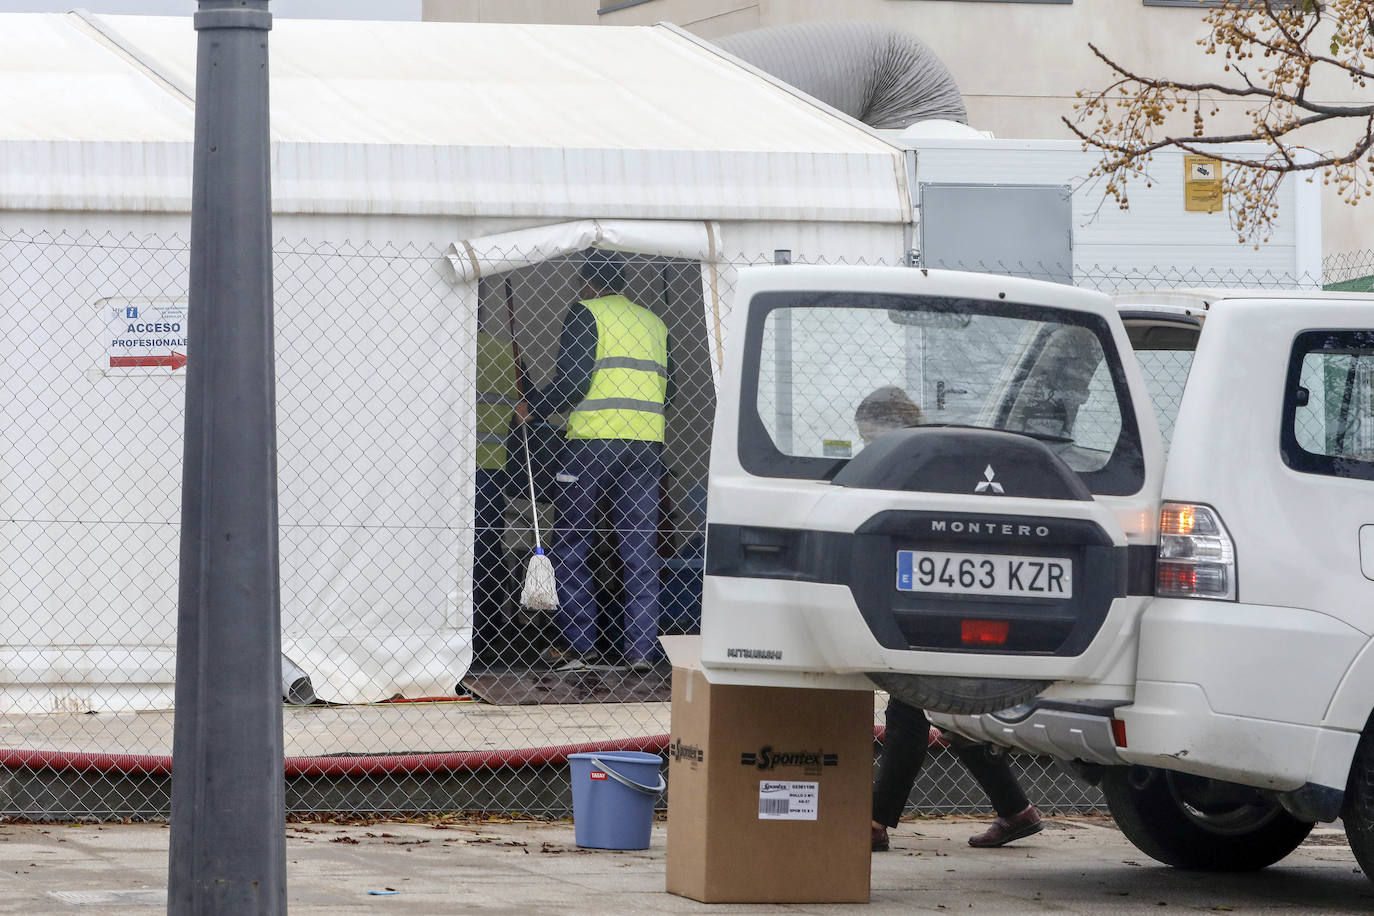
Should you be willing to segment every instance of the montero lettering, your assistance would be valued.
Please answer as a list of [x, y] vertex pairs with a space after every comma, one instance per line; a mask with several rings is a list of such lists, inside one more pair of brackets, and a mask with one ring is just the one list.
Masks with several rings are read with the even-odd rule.
[[969, 534], [988, 534], [1025, 537], [1048, 537], [1051, 531], [1047, 526], [1039, 525], [1034, 526], [1014, 523], [974, 521], [944, 520], [932, 519], [929, 526], [932, 532]]

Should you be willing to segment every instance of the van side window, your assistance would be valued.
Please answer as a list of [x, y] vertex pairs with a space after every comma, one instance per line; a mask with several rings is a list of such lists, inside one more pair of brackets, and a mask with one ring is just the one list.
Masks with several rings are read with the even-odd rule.
[[1297, 471], [1335, 476], [1374, 479], [1374, 332], [1347, 330], [1305, 331], [1296, 337], [1290, 359], [1285, 392], [1281, 447], [1284, 463]]

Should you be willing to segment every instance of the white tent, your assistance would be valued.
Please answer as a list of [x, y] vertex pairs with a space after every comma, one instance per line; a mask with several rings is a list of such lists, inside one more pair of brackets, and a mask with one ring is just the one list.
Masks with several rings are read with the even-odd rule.
[[[911, 207], [905, 155], [868, 129], [728, 58], [673, 27], [621, 28], [282, 20], [270, 32], [273, 190], [280, 290], [287, 264], [296, 314], [277, 317], [284, 652], [311, 674], [320, 696], [346, 702], [449, 693], [467, 665], [470, 601], [473, 378], [470, 346], [483, 277], [520, 270], [559, 290], [557, 257], [596, 245], [701, 265], [686, 285], [663, 276], [663, 301], [680, 327], [701, 329], [704, 374], [719, 357], [718, 322], [731, 288], [730, 262], [786, 249], [799, 258], [898, 260], [910, 243]], [[0, 705], [9, 710], [142, 708], [171, 704], [183, 374], [177, 367], [114, 371], [111, 333], [128, 309], [153, 309], [170, 324], [184, 316], [184, 243], [189, 228], [196, 37], [189, 19], [72, 15], [0, 14], [0, 325], [7, 343], [0, 437], [0, 615]], [[365, 272], [338, 269], [363, 244], [422, 265], [424, 296]], [[556, 295], [541, 305], [549, 332], [529, 343], [536, 354], [552, 350], [560, 307]], [[683, 462], [703, 462], [701, 425], [682, 435]], [[406, 320], [360, 320], [359, 302], [372, 312]], [[406, 255], [429, 248], [450, 258]]]

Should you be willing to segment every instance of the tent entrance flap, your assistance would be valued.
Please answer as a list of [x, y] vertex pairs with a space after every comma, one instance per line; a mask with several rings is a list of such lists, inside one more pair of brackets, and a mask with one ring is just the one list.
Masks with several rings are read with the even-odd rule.
[[[513, 658], [537, 660], [546, 640], [557, 650], [570, 640], [566, 623], [530, 612], [512, 599], [522, 585], [520, 573], [537, 544], [528, 507], [531, 476], [542, 523], [557, 527], [586, 559], [558, 578], [560, 603], [569, 601], [569, 589], [596, 596], [598, 623], [575, 634], [611, 659], [629, 655], [624, 641], [653, 628], [689, 627], [694, 618], [691, 573], [700, 567], [699, 547], [712, 426], [715, 412], [719, 328], [726, 304], [717, 293], [731, 279], [714, 223], [586, 220], [454, 242], [445, 252], [455, 292], [477, 296], [476, 313], [484, 333], [473, 350], [503, 342], [508, 363], [519, 353], [531, 412], [541, 439], [553, 443], [552, 448], [535, 448], [530, 467], [516, 452], [507, 452], [501, 535], [473, 567], [475, 581], [483, 581], [483, 570], [497, 569], [508, 584], [504, 593], [495, 588], [474, 597], [474, 639], [479, 657], [505, 664]], [[663, 442], [651, 467], [637, 464], [615, 474], [617, 480], [636, 474], [635, 495], [628, 497], [599, 477], [606, 499], [562, 490], [555, 481], [576, 482], [579, 472], [563, 442], [567, 419], [590, 389], [593, 360], [564, 355], [583, 352], [572, 340], [586, 341], [588, 312], [576, 304], [587, 296], [583, 273], [589, 255], [610, 251], [621, 255], [608, 284], [666, 325], [669, 344]], [[606, 361], [626, 360], [636, 365], [607, 367], [647, 373], [664, 361], [640, 355], [607, 355]], [[646, 539], [617, 537], [618, 526], [653, 534]], [[627, 616], [632, 586], [640, 590], [633, 621]], [[651, 604], [642, 598], [655, 579], [661, 591]], [[663, 560], [663, 571], [644, 560], [647, 551]], [[477, 386], [492, 384], [490, 372], [474, 380]], [[672, 609], [672, 615], [650, 613], [649, 606]], [[482, 498], [473, 485], [468, 490], [474, 503]], [[577, 335], [563, 340], [569, 326]]]
[[458, 284], [474, 283], [482, 278], [515, 270], [594, 247], [644, 255], [700, 261], [702, 292], [713, 378], [719, 378], [721, 354], [720, 336], [724, 305], [720, 298], [721, 239], [719, 225], [713, 221], [615, 220], [584, 219], [452, 242], [446, 254]]

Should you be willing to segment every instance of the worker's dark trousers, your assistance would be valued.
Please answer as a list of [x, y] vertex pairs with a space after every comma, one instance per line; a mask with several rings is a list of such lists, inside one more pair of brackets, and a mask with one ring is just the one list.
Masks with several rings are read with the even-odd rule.
[[[891, 827], [896, 826], [927, 755], [930, 726], [924, 711], [891, 698], [886, 711], [886, 733], [874, 783], [873, 821]], [[1025, 810], [1029, 802], [1011, 769], [1006, 753], [991, 754], [988, 747], [951, 734], [947, 737], [957, 756], [987, 794], [998, 816], [1009, 817]]]
[[625, 657], [630, 661], [652, 657], [657, 647], [661, 561], [656, 550], [660, 483], [662, 472], [661, 445], [647, 441], [589, 439], [566, 441], [556, 482], [556, 535], [552, 553], [560, 601], [557, 620], [572, 650], [585, 656], [595, 649], [597, 610], [594, 581], [586, 559], [595, 534], [598, 502], [603, 495], [610, 497], [610, 519], [616, 531], [625, 580]]

